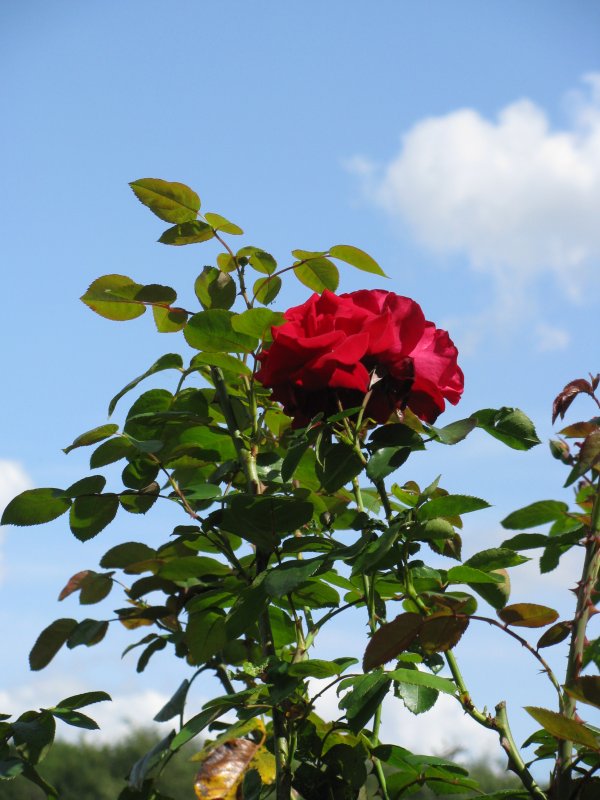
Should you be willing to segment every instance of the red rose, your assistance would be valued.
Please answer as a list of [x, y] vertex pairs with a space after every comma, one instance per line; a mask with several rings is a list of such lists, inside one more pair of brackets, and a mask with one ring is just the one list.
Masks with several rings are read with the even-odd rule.
[[261, 367], [256, 376], [265, 387], [272, 389], [273, 398], [283, 404], [285, 413], [294, 418], [294, 427], [305, 426], [316, 413], [335, 414], [341, 408], [360, 406], [371, 387], [372, 393], [364, 414], [378, 423], [385, 423], [392, 413], [408, 407], [424, 421], [433, 422], [444, 409], [446, 400], [453, 404], [459, 402], [463, 389], [463, 374], [457, 364], [457, 350], [447, 333], [426, 320], [419, 305], [411, 299], [381, 290], [363, 290], [338, 296], [326, 290], [321, 295], [313, 294], [305, 303], [285, 311], [286, 323], [273, 329], [273, 344], [260, 355]]

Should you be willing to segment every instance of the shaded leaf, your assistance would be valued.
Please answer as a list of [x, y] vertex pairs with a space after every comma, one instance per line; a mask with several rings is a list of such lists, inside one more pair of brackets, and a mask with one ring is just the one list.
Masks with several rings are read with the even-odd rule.
[[71, 507], [71, 500], [65, 496], [62, 490], [54, 488], [42, 488], [24, 491], [8, 503], [2, 515], [0, 525], [9, 525], [26, 526], [45, 523], [54, 520], [66, 512]]
[[12, 725], [13, 742], [18, 752], [24, 759], [32, 764], [42, 761], [48, 752], [54, 740], [56, 726], [52, 714], [47, 711], [36, 712], [28, 711], [21, 715]]
[[503, 580], [495, 584], [473, 584], [474, 591], [490, 604], [493, 608], [498, 609], [503, 608], [506, 604], [510, 596], [511, 588], [510, 578], [508, 572], [504, 569], [494, 571]]
[[282, 281], [280, 277], [275, 275], [264, 278], [260, 278], [253, 284], [253, 295], [261, 304], [266, 305], [272, 303], [279, 293], [282, 286]]
[[267, 594], [273, 597], [281, 597], [295, 591], [298, 587], [304, 583], [322, 567], [324, 562], [324, 557], [317, 557], [312, 559], [287, 561], [282, 564], [271, 569], [264, 580], [263, 586]]
[[537, 643], [537, 649], [539, 649], [555, 645], [565, 640], [569, 635], [572, 629], [572, 623], [569, 621], [562, 621], [554, 624], [543, 633]]
[[168, 701], [153, 718], [155, 722], [165, 722], [182, 713], [185, 706], [188, 690], [190, 685], [189, 680], [184, 679], [176, 691]]
[[175, 307], [165, 308], [158, 306], [153, 306], [152, 310], [155, 323], [158, 333], [171, 333], [178, 332], [183, 329], [188, 319], [188, 313], [183, 309]]
[[362, 461], [358, 454], [349, 445], [339, 443], [329, 447], [324, 456], [322, 464], [317, 464], [317, 475], [326, 492], [333, 493], [337, 491], [359, 474], [363, 467]]
[[57, 599], [61, 601], [73, 593], [80, 590], [82, 582], [90, 573], [90, 570], [83, 570], [73, 575], [61, 591]]
[[566, 692], [572, 697], [587, 704], [600, 708], [600, 676], [581, 676], [571, 684], [564, 687]]
[[556, 621], [558, 617], [558, 612], [551, 608], [541, 605], [530, 603], [517, 603], [503, 608], [497, 612], [499, 617], [505, 624], [518, 627], [525, 627], [532, 628], [543, 627]]
[[69, 709], [63, 709], [59, 707], [51, 709], [52, 716], [72, 726], [88, 730], [95, 730], [99, 729], [98, 724], [90, 717], [80, 712]]
[[127, 393], [148, 377], [161, 371], [169, 369], [176, 369], [181, 371], [183, 367], [183, 361], [179, 354], [170, 353], [162, 356], [158, 359], [141, 375], [134, 379], [115, 395], [110, 402], [108, 410], [109, 416], [112, 414], [119, 400]]
[[419, 635], [419, 642], [424, 652], [428, 654], [446, 652], [454, 647], [458, 642], [467, 628], [469, 623], [468, 617], [458, 617], [447, 614], [434, 615], [424, 618]]
[[545, 500], [536, 502], [509, 514], [501, 523], [504, 528], [511, 530], [525, 529], [552, 522], [564, 516], [568, 511], [568, 506], [563, 502], [552, 500]]
[[433, 432], [436, 440], [447, 445], [453, 445], [463, 440], [477, 426], [477, 422], [474, 417], [454, 422], [442, 428], [438, 428], [430, 426], [429, 430]]
[[67, 648], [72, 649], [78, 646], [93, 646], [101, 641], [107, 633], [109, 622], [91, 619], [86, 619], [77, 624], [77, 625], [69, 636], [67, 642]]
[[234, 330], [232, 323], [233, 313], [222, 309], [210, 309], [191, 316], [184, 330], [184, 335], [189, 345], [196, 349], [211, 352], [223, 352], [228, 353], [232, 352], [247, 353], [251, 352], [256, 348], [258, 343], [256, 338]]
[[369, 641], [363, 657], [363, 670], [366, 672], [382, 665], [395, 658], [415, 642], [422, 624], [422, 617], [417, 613], [406, 612], [396, 617], [392, 622], [382, 625], [373, 635]]
[[81, 541], [86, 541], [94, 537], [108, 525], [115, 518], [119, 505], [119, 500], [117, 494], [98, 495], [77, 497], [74, 501], [70, 511], [69, 522], [72, 533]]
[[214, 237], [214, 233], [211, 227], [202, 221], [194, 220], [175, 225], [168, 229], [159, 237], [158, 242], [168, 245], [177, 246], [182, 246], [190, 244], [201, 243], [209, 240]]
[[197, 298], [205, 309], [215, 308], [229, 310], [235, 302], [237, 291], [237, 287], [235, 282], [228, 273], [207, 265], [195, 281], [194, 288]]
[[90, 691], [65, 698], [60, 701], [56, 707], [74, 709], [94, 704], [100, 702], [111, 701], [112, 699], [110, 695], [103, 691]]
[[62, 618], [53, 622], [42, 631], [38, 637], [29, 655], [29, 663], [32, 670], [37, 671], [42, 669], [49, 664], [77, 626], [77, 621], [69, 618]]

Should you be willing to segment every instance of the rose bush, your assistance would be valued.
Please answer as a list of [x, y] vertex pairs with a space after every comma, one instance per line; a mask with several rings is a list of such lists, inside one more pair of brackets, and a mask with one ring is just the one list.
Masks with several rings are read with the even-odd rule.
[[321, 295], [314, 293], [305, 303], [285, 311], [286, 323], [273, 329], [273, 344], [260, 355], [261, 367], [256, 377], [283, 406], [286, 414], [294, 418], [294, 427], [306, 425], [319, 411], [328, 414], [361, 405], [366, 394], [371, 391], [364, 415], [378, 423], [385, 423], [391, 414], [407, 407], [421, 419], [432, 423], [444, 409], [446, 400], [453, 404], [459, 402], [463, 389], [463, 374], [457, 363], [457, 350], [448, 334], [426, 319], [419, 305], [411, 299], [384, 290], [363, 290], [338, 296], [326, 290]]

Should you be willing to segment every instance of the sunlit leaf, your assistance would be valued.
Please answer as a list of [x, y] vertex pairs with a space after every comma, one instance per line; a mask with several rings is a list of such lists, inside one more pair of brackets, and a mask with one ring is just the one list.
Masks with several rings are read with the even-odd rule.
[[144, 314], [146, 307], [144, 303], [135, 299], [142, 286], [134, 282], [126, 276], [115, 274], [103, 276], [92, 282], [85, 294], [80, 298], [86, 305], [101, 316], [114, 321], [124, 321], [136, 318]]
[[580, 722], [573, 719], [568, 718], [561, 714], [542, 708], [537, 707], [525, 706], [525, 710], [547, 731], [553, 736], [558, 739], [571, 741], [589, 748], [593, 750], [600, 750], [600, 742], [596, 737], [593, 732]]
[[235, 331], [232, 325], [233, 312], [220, 309], [210, 309], [191, 316], [184, 330], [184, 335], [189, 345], [196, 349], [209, 352], [242, 353], [251, 352], [258, 346], [257, 338]]
[[360, 270], [385, 277], [388, 277], [374, 259], [366, 253], [358, 248], [348, 245], [335, 245], [328, 250], [331, 257], [341, 260]]
[[325, 258], [315, 258], [294, 267], [294, 273], [300, 282], [309, 288], [316, 292], [321, 293], [326, 289], [330, 291], [335, 292], [339, 284], [339, 272], [333, 263]]
[[497, 612], [499, 617], [505, 624], [518, 627], [525, 627], [532, 628], [543, 627], [556, 621], [558, 617], [558, 612], [551, 608], [542, 605], [531, 603], [517, 603], [503, 608]]
[[118, 425], [112, 424], [106, 424], [95, 428], [79, 436], [67, 447], [63, 449], [63, 453], [68, 453], [72, 450], [79, 447], [91, 445], [104, 440], [116, 433], [118, 429]]
[[232, 235], [239, 235], [243, 234], [243, 230], [237, 225], [231, 222], [224, 217], [218, 214], [205, 211], [204, 216], [206, 220], [215, 230]]
[[149, 178], [135, 180], [129, 184], [138, 199], [163, 221], [175, 223], [181, 223], [195, 219], [200, 208], [200, 199], [194, 191], [184, 184], [177, 182], [169, 182], [161, 179]]
[[569, 695], [577, 700], [596, 707], [600, 709], [600, 676], [586, 676], [578, 677], [572, 684], [565, 686], [565, 690]]
[[262, 305], [270, 305], [277, 296], [282, 286], [282, 281], [280, 277], [275, 275], [264, 278], [260, 278], [253, 284], [253, 295]]

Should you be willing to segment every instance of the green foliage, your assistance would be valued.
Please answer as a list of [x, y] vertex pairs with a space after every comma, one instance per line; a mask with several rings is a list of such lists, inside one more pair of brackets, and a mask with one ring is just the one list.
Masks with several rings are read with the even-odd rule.
[[[156, 547], [130, 540], [110, 547], [101, 559], [102, 572], [86, 568], [69, 578], [58, 599], [74, 594], [82, 606], [94, 605], [124, 586], [124, 601], [109, 618], [58, 619], [41, 633], [30, 652], [31, 668], [43, 669], [62, 647], [97, 646], [116, 621], [136, 637], [124, 652], [137, 651], [136, 671], [143, 672], [152, 658], [181, 658], [190, 672], [155, 719], [172, 722], [170, 733], [138, 753], [125, 789], [113, 775], [107, 785], [120, 800], [162, 800], [178, 796], [161, 776], [175, 753], [198, 735], [218, 737], [202, 756], [202, 783], [222, 784], [227, 770], [237, 776], [227, 798], [243, 784], [247, 798], [289, 800], [293, 788], [304, 798], [399, 798], [426, 788], [439, 795], [477, 792], [477, 782], [453, 762], [379, 742], [382, 700], [393, 692], [413, 714], [426, 713], [444, 692], [477, 722], [497, 733], [521, 782], [539, 800], [548, 798], [543, 789], [532, 791], [531, 774], [510, 734], [504, 704], [499, 701], [494, 714], [476, 709], [461, 675], [453, 648], [477, 624], [486, 623], [524, 645], [560, 697], [560, 710], [527, 709], [543, 730], [533, 736], [538, 758], [559, 758], [555, 781], [579, 791], [570, 771], [574, 755], [591, 768], [598, 763], [598, 734], [575, 716], [575, 701], [594, 707], [600, 703], [598, 679], [580, 674], [582, 666], [600, 665], [598, 642], [585, 639], [586, 623], [598, 595], [600, 555], [598, 418], [562, 432], [585, 440], [573, 453], [562, 440], [552, 451], [571, 469], [566, 484], [577, 482], [576, 511], [555, 500], [536, 502], [508, 515], [501, 524], [516, 534], [501, 544], [462, 559], [462, 515], [489, 508], [487, 500], [442, 488], [440, 476], [423, 489], [409, 479], [388, 489], [386, 479], [408, 464], [413, 453], [458, 444], [478, 429], [520, 452], [540, 443], [532, 423], [519, 408], [484, 409], [443, 427], [425, 424], [407, 407], [377, 426], [369, 415], [369, 398], [374, 391], [389, 391], [389, 374], [369, 364], [371, 386], [366, 396], [322, 404], [305, 427], [289, 419], [256, 377], [286, 315], [270, 309], [288, 272], [314, 292], [336, 291], [341, 276], [336, 262], [382, 277], [385, 273], [367, 253], [347, 244], [320, 251], [292, 250], [293, 262], [280, 267], [271, 253], [254, 245], [233, 250], [226, 237], [241, 235], [243, 229], [217, 213], [200, 214], [199, 195], [183, 184], [145, 178], [130, 184], [139, 201], [172, 227], [160, 235], [160, 243], [179, 246], [213, 242], [224, 248], [193, 282], [193, 309], [178, 307], [176, 289], [112, 274], [96, 279], [81, 300], [107, 320], [130, 321], [151, 307], [157, 332], [179, 334], [195, 352], [186, 360], [178, 353], [166, 353], [112, 398], [108, 414], [123, 410], [121, 423], [102, 424], [76, 437], [64, 452], [91, 446], [91, 469], [120, 464], [108, 480], [102, 475], [86, 476], [69, 487], [27, 490], [8, 504], [1, 523], [22, 526], [46, 523], [67, 513], [72, 534], [82, 542], [102, 534], [120, 512], [147, 514], [159, 502], [177, 506], [182, 520]], [[28, 780], [45, 787], [34, 765], [45, 757], [54, 739], [55, 719], [86, 730], [96, 725], [79, 707], [107, 698], [95, 692], [0, 724], [5, 744], [0, 767], [6, 781]], [[540, 571], [553, 570], [564, 553], [582, 544], [587, 550], [574, 619], [559, 621], [555, 610], [535, 603], [510, 604], [510, 570], [529, 560], [519, 551], [543, 546]], [[337, 615], [352, 606], [366, 617], [362, 673], [352, 657], [314, 658], [312, 647], [338, 623]], [[197, 708], [188, 708], [188, 689], [205, 670], [214, 673], [225, 692]], [[320, 719], [314, 711], [315, 691], [311, 679], [327, 680], [340, 705], [335, 723]], [[539, 651], [572, 637], [564, 688]], [[564, 389], [556, 412], [562, 416], [576, 391], [595, 398], [597, 379]], [[160, 373], [168, 386], [138, 393], [141, 382]], [[477, 595], [498, 611], [492, 618], [478, 611]], [[544, 627], [534, 647], [520, 633]], [[550, 523], [548, 533], [520, 531]], [[304, 384], [287, 388], [291, 394], [312, 390]], [[236, 747], [250, 754], [234, 763]], [[120, 402], [132, 392], [129, 410]], [[74, 781], [82, 798], [88, 789]]]

